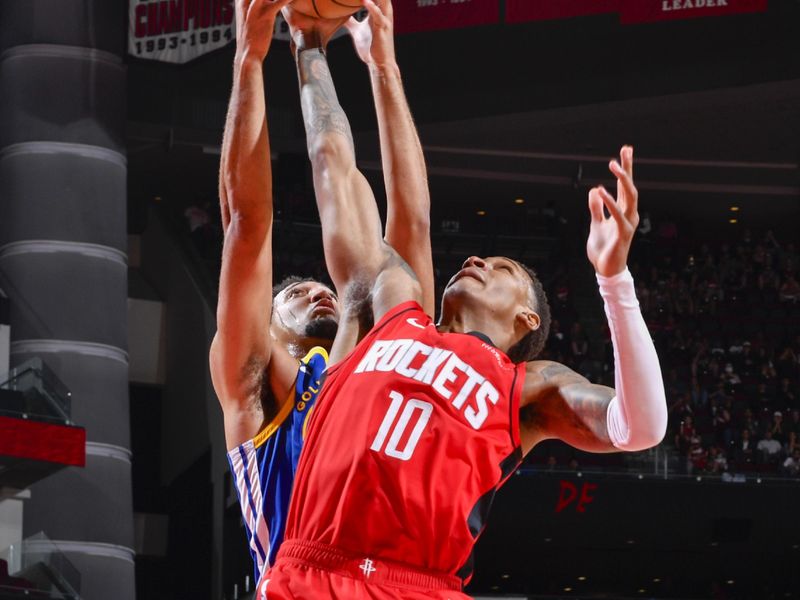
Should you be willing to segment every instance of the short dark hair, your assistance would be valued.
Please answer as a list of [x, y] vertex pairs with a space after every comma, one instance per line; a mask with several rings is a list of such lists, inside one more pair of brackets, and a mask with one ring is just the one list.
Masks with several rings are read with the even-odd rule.
[[276, 285], [273, 287], [272, 294], [273, 300], [280, 293], [290, 286], [300, 283], [309, 282], [317, 282], [316, 279], [309, 277], [302, 277], [295, 275], [289, 275]]
[[522, 339], [509, 349], [507, 354], [512, 361], [516, 363], [526, 362], [535, 359], [542, 351], [548, 338], [551, 320], [550, 308], [545, 291], [534, 270], [522, 263], [516, 262], [531, 278], [531, 290], [534, 300], [534, 308], [540, 319], [540, 326], [526, 334]]

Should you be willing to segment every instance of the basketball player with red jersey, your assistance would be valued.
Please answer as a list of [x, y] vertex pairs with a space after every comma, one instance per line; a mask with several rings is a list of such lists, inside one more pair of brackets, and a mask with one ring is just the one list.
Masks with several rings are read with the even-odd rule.
[[[591, 227], [587, 247], [604, 301], [614, 344], [616, 389], [595, 385], [561, 364], [533, 360], [546, 340], [549, 310], [540, 284], [531, 270], [506, 257], [469, 258], [444, 289], [440, 321], [436, 326], [419, 306], [420, 286], [412, 270], [381, 237], [380, 221], [370, 187], [356, 167], [348, 122], [336, 98], [324, 52], [326, 38], [318, 25], [285, 9], [295, 41], [302, 102], [329, 271], [338, 290], [350, 295], [368, 294], [376, 325], [348, 356], [329, 369], [298, 468], [284, 543], [258, 591], [268, 600], [338, 598], [466, 598], [460, 591], [471, 575], [471, 549], [483, 528], [494, 494], [530, 450], [541, 440], [556, 438], [592, 453], [651, 448], [663, 438], [667, 416], [658, 358], [640, 313], [626, 261], [638, 218], [632, 149], [626, 146], [609, 168], [618, 181], [616, 199], [601, 186], [590, 191]], [[390, 0], [364, 1], [373, 17], [391, 31]]]
[[[253, 559], [256, 583], [272, 563], [282, 540], [293, 480], [303, 441], [304, 426], [316, 400], [339, 319], [339, 301], [327, 285], [308, 279], [290, 278], [272, 290], [272, 185], [263, 72], [263, 61], [270, 47], [277, 12], [288, 0], [236, 0], [237, 41], [233, 86], [222, 148], [220, 171], [220, 197], [224, 239], [218, 310], [218, 328], [210, 353], [211, 377], [222, 407], [228, 456], [240, 502], [249, 547]], [[385, 237], [426, 281], [423, 303], [433, 315], [433, 280], [428, 227], [429, 207], [424, 160], [402, 88], [372, 78], [384, 161], [389, 213]], [[371, 50], [369, 22], [351, 25], [357, 53], [365, 60]], [[359, 332], [354, 319], [345, 319], [337, 347], [351, 349]], [[344, 302], [345, 313], [351, 308]]]

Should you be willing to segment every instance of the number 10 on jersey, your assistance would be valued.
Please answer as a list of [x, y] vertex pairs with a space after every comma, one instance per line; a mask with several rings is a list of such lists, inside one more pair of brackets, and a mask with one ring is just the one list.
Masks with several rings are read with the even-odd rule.
[[[410, 459], [430, 418], [433, 408], [430, 403], [415, 399], [405, 399], [402, 394], [391, 390], [390, 395], [391, 403], [370, 449], [376, 452], [382, 452], [390, 457], [405, 461]], [[398, 446], [412, 420], [416, 421], [402, 451]], [[387, 436], [390, 437], [384, 448]]]

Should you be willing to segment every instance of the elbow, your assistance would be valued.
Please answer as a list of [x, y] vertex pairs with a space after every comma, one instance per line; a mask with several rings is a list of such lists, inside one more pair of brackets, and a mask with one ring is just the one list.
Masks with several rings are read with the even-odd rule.
[[228, 228], [232, 236], [250, 238], [255, 237], [259, 239], [264, 237], [269, 229], [272, 225], [272, 211], [262, 209], [265, 207], [258, 207], [258, 210], [254, 210], [250, 204], [245, 202], [232, 202], [228, 214], [229, 223]]
[[407, 231], [416, 239], [429, 239], [430, 235], [430, 215], [429, 211], [422, 211], [418, 214], [414, 214], [410, 215], [407, 225]]
[[623, 451], [634, 452], [646, 450], [659, 445], [665, 437], [667, 429], [668, 417], [666, 403], [663, 396], [658, 408], [638, 416], [628, 423], [620, 413], [615, 410], [609, 414], [609, 433], [615, 447]]
[[654, 422], [644, 427], [639, 431], [634, 432], [624, 450], [634, 452], [647, 450], [657, 446], [662, 442], [666, 434], [667, 426], [666, 409], [664, 412], [663, 419], [654, 420]]
[[342, 136], [338, 136], [326, 135], [309, 142], [308, 149], [309, 158], [315, 171], [323, 171], [344, 169], [350, 166], [355, 166], [352, 148]]
[[650, 449], [659, 445], [663, 440], [666, 434], [666, 418], [663, 424], [659, 423], [654, 425], [653, 427], [646, 431], [641, 432], [641, 434], [635, 441], [635, 448], [632, 448], [632, 451], [641, 451]]

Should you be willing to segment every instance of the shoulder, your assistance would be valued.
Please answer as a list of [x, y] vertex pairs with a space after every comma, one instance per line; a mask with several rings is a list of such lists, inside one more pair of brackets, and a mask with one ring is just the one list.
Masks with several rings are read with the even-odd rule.
[[543, 360], [526, 362], [526, 385], [542, 385], [564, 383], [572, 383], [580, 381], [585, 381], [585, 379], [570, 368], [563, 364], [558, 362]]
[[556, 392], [563, 387], [575, 384], [583, 384], [589, 382], [583, 377], [562, 363], [544, 360], [526, 362], [524, 386], [522, 397], [522, 405], [531, 404]]
[[327, 350], [320, 346], [314, 346], [300, 361], [300, 370], [307, 366], [316, 367], [324, 367], [329, 362], [329, 356]]

